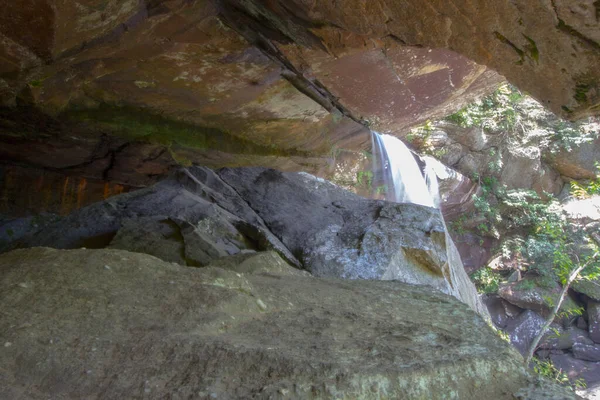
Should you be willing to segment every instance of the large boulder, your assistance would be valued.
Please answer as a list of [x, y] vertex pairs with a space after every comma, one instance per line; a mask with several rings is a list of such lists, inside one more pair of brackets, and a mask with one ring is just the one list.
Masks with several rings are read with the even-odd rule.
[[262, 217], [264, 222], [310, 272], [317, 276], [369, 279], [389, 279], [415, 284], [426, 284], [460, 299], [482, 314], [487, 313], [464, 269], [457, 249], [446, 231], [441, 213], [435, 209], [412, 204], [402, 204], [365, 200], [330, 183], [307, 174], [293, 174], [258, 168], [241, 169], [221, 169], [218, 174]]
[[570, 354], [555, 354], [550, 355], [550, 359], [556, 368], [566, 375], [572, 383], [580, 379], [584, 380], [588, 387], [592, 387], [597, 386], [600, 381], [600, 363], [581, 360]]
[[554, 327], [546, 333], [540, 342], [539, 347], [540, 349], [563, 350], [567, 350], [573, 348], [573, 352], [575, 353], [575, 347], [579, 347], [581, 349], [594, 345], [594, 342], [590, 339], [587, 331], [574, 327], [564, 330], [559, 327]]
[[552, 167], [557, 170], [560, 174], [570, 178], [578, 180], [583, 179], [595, 179], [599, 172], [596, 165], [600, 157], [600, 137], [597, 137], [593, 142], [578, 146], [568, 150], [564, 149], [548, 158]]
[[585, 344], [581, 344], [577, 343], [572, 347], [573, 357], [583, 360], [595, 362], [600, 362], [600, 346], [596, 345]]
[[482, 296], [482, 300], [486, 306], [491, 318], [491, 320], [495, 326], [501, 329], [505, 329], [509, 322], [510, 322], [520, 314], [524, 311], [523, 310], [509, 303], [495, 294], [487, 294]]
[[463, 268], [458, 252], [446, 232], [439, 210], [412, 204], [397, 204], [365, 199], [323, 180], [307, 174], [285, 173], [263, 168], [223, 169], [215, 172], [207, 168], [194, 167], [180, 170], [170, 178], [152, 187], [121, 195], [79, 210], [12, 241], [11, 247], [48, 246], [58, 248], [98, 248], [109, 247], [152, 254], [164, 260], [188, 265], [203, 266], [224, 257], [254, 250], [274, 250], [290, 263], [306, 269], [316, 276], [341, 278], [398, 280], [413, 284], [424, 284], [456, 297], [483, 315], [487, 313]]
[[509, 321], [505, 329], [509, 336], [511, 342], [522, 355], [526, 355], [533, 340], [540, 332], [546, 320], [538, 314], [530, 310], [526, 310], [513, 320]]
[[600, 302], [590, 300], [587, 304], [588, 324], [589, 324], [588, 331], [589, 329], [590, 338], [596, 343], [600, 343]]
[[[191, 268], [165, 262], [151, 256], [119, 250], [60, 250], [37, 248], [12, 251], [0, 256], [0, 302], [4, 305], [0, 325], [2, 345], [0, 356], [0, 397], [4, 399], [95, 398], [103, 399], [158, 398], [238, 399], [407, 398], [514, 399], [513, 394], [536, 385], [526, 374], [520, 356], [491, 330], [484, 320], [454, 298], [423, 287], [388, 281], [347, 281], [296, 276], [275, 265], [275, 274], [270, 274], [268, 260], [257, 274], [215, 268]], [[540, 388], [522, 399], [539, 398]], [[566, 392], [559, 398], [576, 398]]]
[[[5, 247], [47, 246], [57, 248], [96, 248], [111, 247], [149, 253], [168, 261], [204, 265], [217, 258], [238, 253], [244, 250], [275, 250], [291, 263], [299, 266], [299, 262], [269, 230], [255, 211], [210, 169], [205, 168], [181, 169], [171, 177], [152, 187], [114, 197], [76, 211], [65, 217], [41, 220], [38, 229], [22, 231], [23, 237], [14, 236]], [[11, 226], [16, 225], [16, 221], [10, 221]]]
[[[560, 285], [551, 278], [547, 277], [527, 276], [519, 282], [508, 283], [501, 285], [498, 292], [499, 296], [511, 303], [521, 308], [532, 310], [543, 315], [548, 315], [551, 311], [558, 300], [562, 289]], [[560, 311], [570, 313], [577, 311], [580, 308], [578, 304], [570, 295], [566, 295], [561, 306]]]

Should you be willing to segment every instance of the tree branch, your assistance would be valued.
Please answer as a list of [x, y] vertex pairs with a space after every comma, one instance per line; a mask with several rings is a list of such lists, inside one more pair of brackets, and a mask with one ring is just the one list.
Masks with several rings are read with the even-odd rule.
[[567, 292], [572, 282], [576, 279], [580, 272], [592, 263], [595, 259], [595, 257], [591, 257], [587, 262], [578, 266], [569, 276], [563, 287], [557, 302], [553, 308], [551, 313], [548, 317], [545, 323], [540, 331], [536, 336], [530, 346], [525, 362], [526, 366], [530, 363], [534, 353], [540, 341], [547, 330], [550, 326], [559, 310], [563, 302]]

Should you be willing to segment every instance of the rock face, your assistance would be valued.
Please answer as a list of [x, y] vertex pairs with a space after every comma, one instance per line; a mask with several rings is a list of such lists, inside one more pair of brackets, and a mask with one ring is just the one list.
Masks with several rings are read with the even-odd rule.
[[211, 167], [258, 165], [287, 170], [305, 170], [315, 173], [329, 165], [334, 149], [366, 150], [370, 141], [366, 120], [373, 124], [386, 116], [385, 125], [397, 130], [435, 116], [441, 116], [490, 89], [502, 79], [497, 74], [447, 49], [434, 50], [404, 46], [393, 38], [351, 35], [346, 51], [305, 40], [304, 32], [291, 39], [273, 29], [266, 20], [256, 23], [248, 14], [234, 8], [248, 5], [205, 0], [159, 2], [109, 1], [100, 10], [93, 0], [78, 2], [78, 6], [41, 0], [32, 4], [27, 1], [13, 3], [0, 11], [0, 107], [0, 157], [6, 160], [134, 185], [147, 185], [156, 174], [163, 174], [178, 164], [194, 163]]
[[462, 265], [457, 250], [445, 232], [442, 217], [436, 209], [410, 204], [396, 204], [362, 198], [323, 180], [307, 174], [287, 173], [261, 168], [222, 169], [216, 172], [206, 168], [195, 167], [181, 170], [171, 178], [152, 187], [121, 195], [79, 210], [66, 217], [41, 223], [37, 230], [12, 237], [4, 248], [46, 246], [58, 248], [115, 248], [152, 254], [164, 260], [186, 265], [203, 266], [221, 258], [250, 251], [274, 250], [294, 265], [303, 267], [316, 276], [361, 279], [399, 280], [406, 283], [428, 285], [444, 293], [455, 296], [483, 315], [488, 315]]
[[568, 354], [556, 354], [549, 357], [557, 369], [562, 371], [573, 382], [579, 379], [583, 379], [587, 383], [588, 387], [595, 387], [600, 381], [600, 364], [593, 362], [585, 361], [575, 358]]
[[15, 166], [0, 166], [0, 214], [15, 218], [44, 213], [49, 213], [66, 215], [77, 209], [95, 202], [104, 200], [111, 196], [126, 192], [134, 188], [111, 182], [88, 179], [80, 176], [67, 176], [63, 174], [45, 170]]
[[[368, 127], [397, 133], [422, 121], [445, 115], [495, 86], [502, 78], [482, 65], [495, 69], [556, 112], [572, 117], [598, 113], [600, 48], [598, 44], [597, 6], [592, 0], [519, 4], [506, 0], [483, 5], [465, 0], [450, 5], [438, 0], [424, 7], [417, 1], [380, 0], [367, 4], [362, 0], [347, 0], [337, 3], [278, 0], [108, 1], [98, 8], [95, 0], [82, 0], [77, 3], [17, 0], [0, 10], [0, 157], [4, 160], [137, 186], [148, 184], [177, 165], [194, 163], [211, 167], [259, 165], [286, 170], [308, 170], [313, 174], [328, 168], [336, 149], [364, 150], [369, 146]], [[484, 145], [484, 135], [471, 145]]]
[[569, 151], [563, 150], [557, 154], [550, 158], [551, 165], [559, 172], [563, 175], [576, 179], [595, 179], [599, 172], [595, 165], [600, 158], [600, 136], [594, 141], [583, 146], [577, 147]]
[[[37, 248], [13, 251], [0, 256], [0, 301], [4, 306], [0, 327], [2, 346], [0, 357], [0, 397], [8, 399], [87, 398], [146, 398], [311, 399], [336, 397], [369, 399], [406, 398], [514, 399], [513, 394], [534, 384], [526, 375], [519, 356], [508, 344], [499, 339], [481, 318], [452, 297], [397, 282], [367, 281], [346, 281], [297, 276], [279, 265], [269, 272], [270, 261], [263, 263], [263, 273], [238, 272], [212, 267], [198, 269], [165, 262], [151, 256], [118, 250], [60, 250]], [[526, 396], [516, 398], [533, 399], [539, 388]], [[576, 398], [565, 392], [559, 398]]]
[[[366, 4], [360, 0], [347, 0], [339, 4], [315, 2], [316, 3], [254, 0], [239, 3], [233, 0], [227, 0], [233, 9], [244, 11], [251, 19], [267, 21], [268, 25], [292, 39], [302, 36], [305, 41], [320, 44], [333, 51], [347, 46], [352, 39], [359, 37], [381, 38], [388, 37], [409, 45], [421, 45], [433, 48], [451, 48], [478, 62], [492, 67], [557, 112], [581, 114], [592, 113], [599, 100], [598, 84], [600, 76], [596, 68], [600, 56], [597, 6], [591, 0], [583, 2], [573, 1], [517, 4], [508, 0], [491, 3], [462, 1], [449, 6], [445, 1], [432, 1], [426, 9], [418, 2], [396, 2], [392, 0], [382, 0]], [[337, 39], [346, 32], [346, 39]], [[291, 19], [292, 16], [300, 16], [300, 20]]]

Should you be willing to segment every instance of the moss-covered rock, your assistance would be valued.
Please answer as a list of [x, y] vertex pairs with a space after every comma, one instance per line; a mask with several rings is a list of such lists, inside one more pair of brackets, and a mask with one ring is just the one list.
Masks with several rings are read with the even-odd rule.
[[[558, 300], [561, 290], [561, 286], [551, 278], [527, 276], [522, 280], [518, 282], [505, 284], [500, 287], [498, 294], [507, 301], [521, 308], [535, 311], [543, 315], [548, 315]], [[564, 300], [561, 306], [560, 312], [572, 314], [581, 308], [568, 294]]]

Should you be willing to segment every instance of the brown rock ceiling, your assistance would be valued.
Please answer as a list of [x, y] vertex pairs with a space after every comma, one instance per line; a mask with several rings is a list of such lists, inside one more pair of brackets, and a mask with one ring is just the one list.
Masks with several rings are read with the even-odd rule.
[[328, 1], [284, 0], [146, 0], [14, 0], [0, 10], [0, 159], [6, 164], [23, 164], [136, 185], [146, 185], [178, 164], [196, 163], [210, 166], [261, 165], [288, 170], [305, 170], [326, 176], [341, 149], [360, 150], [369, 148], [368, 127], [396, 133], [427, 119], [446, 114], [492, 88], [502, 78], [482, 65], [490, 66], [555, 110], [573, 118], [599, 112], [600, 51], [597, 1], [534, 2], [526, 1], [434, 1], [360, 0]]

